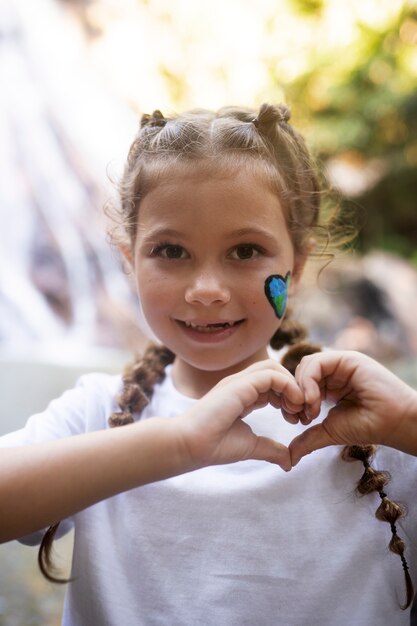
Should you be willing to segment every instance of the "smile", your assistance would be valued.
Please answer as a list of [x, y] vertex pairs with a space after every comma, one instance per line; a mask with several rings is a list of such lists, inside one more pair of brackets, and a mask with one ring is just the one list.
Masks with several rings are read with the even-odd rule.
[[196, 323], [188, 321], [183, 322], [187, 328], [191, 328], [200, 332], [207, 333], [214, 332], [235, 326], [244, 320], [238, 320], [240, 321], [233, 322], [229, 321], [225, 322], [213, 322], [207, 323], [201, 324], [203, 323]]
[[225, 339], [232, 335], [244, 321], [242, 318], [241, 320], [231, 321], [203, 321], [197, 320], [193, 321], [183, 320], [176, 320], [179, 325], [189, 337], [199, 340], [209, 339], [216, 340], [220, 340]]

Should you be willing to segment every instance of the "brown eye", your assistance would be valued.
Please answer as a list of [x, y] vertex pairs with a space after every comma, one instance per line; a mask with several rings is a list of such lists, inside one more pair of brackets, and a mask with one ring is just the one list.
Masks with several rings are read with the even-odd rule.
[[188, 257], [186, 250], [182, 246], [174, 244], [161, 244], [152, 250], [151, 256], [159, 257], [165, 259], [170, 259], [174, 260], [179, 259], [183, 259]]
[[247, 260], [255, 258], [259, 255], [260, 251], [258, 248], [252, 245], [240, 245], [235, 248], [232, 253], [232, 256], [240, 260]]
[[173, 259], [177, 259], [182, 258], [184, 250], [181, 246], [175, 245], [167, 245], [164, 250], [165, 254], [162, 256], [166, 256], [168, 258]]

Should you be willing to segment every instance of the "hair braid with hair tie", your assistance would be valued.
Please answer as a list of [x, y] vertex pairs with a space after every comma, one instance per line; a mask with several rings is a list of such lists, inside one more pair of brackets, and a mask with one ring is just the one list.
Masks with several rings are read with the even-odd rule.
[[126, 368], [123, 377], [123, 388], [121, 393], [118, 398], [118, 404], [122, 410], [111, 415], [108, 420], [110, 427], [122, 426], [133, 422], [133, 413], [142, 411], [145, 406], [149, 403], [152, 396], [155, 385], [163, 380], [165, 373], [165, 367], [174, 361], [175, 355], [167, 348], [163, 346], [150, 345], [145, 352], [142, 357]]
[[294, 375], [297, 366], [303, 357], [323, 350], [320, 345], [311, 343], [306, 339], [308, 335], [307, 328], [301, 323], [291, 318], [292, 313], [291, 308], [287, 307], [285, 315], [278, 329], [270, 340], [271, 347], [275, 350], [279, 350], [286, 346], [291, 346], [285, 353], [281, 359], [281, 364]]
[[356, 488], [359, 494], [366, 495], [376, 491], [381, 498], [381, 502], [377, 509], [375, 516], [379, 521], [383, 521], [389, 523], [391, 529], [392, 537], [389, 543], [389, 549], [400, 557], [404, 572], [406, 591], [406, 603], [401, 607], [404, 611], [411, 605], [414, 595], [414, 589], [409, 570], [408, 564], [404, 555], [405, 547], [404, 541], [397, 535], [396, 521], [406, 515], [406, 508], [401, 504], [390, 500], [384, 490], [390, 479], [390, 474], [385, 471], [378, 471], [371, 467], [370, 462], [378, 447], [372, 445], [362, 446], [355, 445], [353, 446], [345, 446], [342, 452], [342, 459], [349, 462], [357, 460], [361, 461], [364, 467], [364, 472], [361, 477]]
[[142, 128], [146, 126], [157, 127], [164, 127], [168, 120], [164, 117], [160, 110], [155, 110], [151, 115], [147, 114], [143, 114], [140, 123], [140, 127]]
[[288, 123], [291, 117], [291, 111], [287, 106], [282, 104], [278, 105], [272, 105], [265, 103], [263, 103], [260, 108], [257, 116], [250, 121], [259, 129], [268, 129], [268, 127], [277, 123]]

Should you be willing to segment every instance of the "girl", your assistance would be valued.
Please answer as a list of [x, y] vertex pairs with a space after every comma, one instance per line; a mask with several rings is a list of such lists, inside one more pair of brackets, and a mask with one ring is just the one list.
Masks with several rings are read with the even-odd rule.
[[[407, 446], [406, 423], [415, 419], [417, 403], [412, 391], [359, 355], [327, 352], [305, 357], [293, 376], [298, 360], [319, 349], [302, 341], [304, 331], [291, 321], [287, 303], [300, 279], [306, 260], [320, 241], [320, 189], [304, 141], [290, 124], [288, 108], [263, 105], [259, 111], [227, 108], [215, 113], [197, 111], [166, 120], [159, 111], [145, 117], [130, 151], [120, 190], [121, 249], [131, 263], [145, 319], [157, 341], [122, 377], [89, 374], [41, 414], [33, 416], [24, 429], [1, 438], [0, 495], [7, 508], [2, 514], [0, 540], [19, 537], [32, 544], [42, 539], [39, 565], [52, 579], [49, 546], [61, 519], [60, 533], [75, 525], [74, 557], [62, 622], [67, 625], [139, 625], [406, 624], [412, 591], [408, 567], [416, 574], [414, 481], [417, 459], [389, 448], [379, 448], [371, 468], [372, 446], [356, 446], [379, 441], [400, 449]], [[399, 424], [378, 405], [378, 389], [363, 384], [376, 373], [402, 393], [406, 408]], [[268, 343], [275, 349], [294, 344], [283, 356], [283, 364], [268, 357]], [[326, 419], [320, 422], [320, 401], [327, 398], [337, 405]], [[409, 504], [409, 515], [396, 524], [404, 510], [387, 496], [388, 491]], [[406, 576], [407, 590], [405, 601], [401, 562]], [[407, 550], [396, 531], [408, 538]], [[366, 498], [354, 495], [356, 484]], [[289, 471], [303, 455], [313, 453]], [[405, 451], [417, 453], [417, 444]], [[319, 422], [305, 430], [314, 418]]]

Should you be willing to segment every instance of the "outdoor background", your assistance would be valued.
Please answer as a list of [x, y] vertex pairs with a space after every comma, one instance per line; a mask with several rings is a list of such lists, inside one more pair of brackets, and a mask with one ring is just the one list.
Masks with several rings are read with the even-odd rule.
[[[417, 1], [377, 0], [137, 0], [0, 0], [0, 434], [19, 427], [31, 413], [38, 411], [86, 370], [117, 372], [145, 340], [136, 326], [137, 308], [128, 277], [107, 242], [103, 206], [113, 201], [123, 162], [142, 113], [160, 109], [166, 115], [195, 107], [216, 108], [233, 103], [256, 107], [264, 101], [290, 104], [294, 124], [304, 133], [333, 189], [332, 198], [345, 212], [346, 225], [359, 231], [353, 249], [345, 251], [321, 273], [317, 283], [312, 270], [298, 300], [297, 316], [309, 324], [312, 338], [325, 344], [368, 352], [417, 387]], [[0, 626], [51, 626], [60, 623], [63, 589], [44, 582], [37, 570], [35, 550], [12, 543], [0, 546]], [[58, 543], [64, 570], [69, 568], [71, 538]]]

